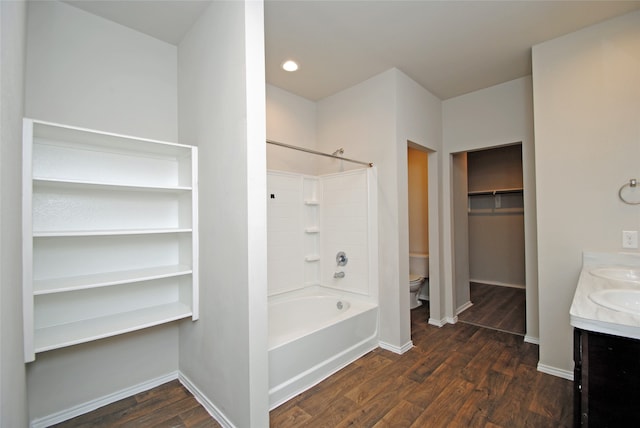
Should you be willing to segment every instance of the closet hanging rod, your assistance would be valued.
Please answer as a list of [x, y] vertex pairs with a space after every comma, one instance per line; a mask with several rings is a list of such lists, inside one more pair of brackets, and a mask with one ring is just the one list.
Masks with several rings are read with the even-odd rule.
[[283, 147], [291, 149], [305, 152], [317, 155], [333, 158], [343, 160], [349, 162], [367, 166], [368, 167], [373, 167], [373, 163], [369, 162], [365, 162], [351, 159], [339, 156], [321, 152], [301, 147], [299, 147], [279, 142], [271, 140], [266, 140], [266, 143]]

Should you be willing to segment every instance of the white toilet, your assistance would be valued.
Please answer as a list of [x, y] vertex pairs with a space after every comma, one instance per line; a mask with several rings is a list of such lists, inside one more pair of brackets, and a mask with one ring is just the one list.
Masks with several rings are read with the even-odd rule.
[[410, 291], [410, 310], [421, 306], [421, 302], [418, 298], [418, 293], [425, 279], [421, 276], [416, 274], [410, 274], [410, 279], [409, 283]]
[[429, 255], [428, 254], [416, 253], [410, 253], [410, 276], [409, 280], [410, 296], [410, 309], [418, 308], [422, 304], [421, 300], [428, 300]]

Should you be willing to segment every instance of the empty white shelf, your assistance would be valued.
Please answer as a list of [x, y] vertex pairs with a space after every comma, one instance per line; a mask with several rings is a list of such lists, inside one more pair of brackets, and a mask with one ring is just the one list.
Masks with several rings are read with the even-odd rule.
[[191, 316], [192, 312], [190, 306], [178, 302], [91, 319], [80, 320], [76, 322], [43, 328], [36, 329], [34, 335], [34, 345], [36, 353], [87, 342], [142, 329]]
[[59, 179], [44, 177], [34, 177], [33, 182], [34, 188], [44, 188], [57, 190], [62, 189], [70, 189], [79, 188], [91, 190], [95, 190], [99, 189], [103, 190], [151, 192], [155, 191], [164, 192], [187, 192], [192, 190], [192, 187], [182, 186], [169, 186], [135, 185], [116, 183], [63, 179]]
[[141, 269], [102, 273], [69, 277], [35, 280], [33, 282], [33, 295], [41, 295], [108, 286], [135, 282], [148, 281], [156, 279], [187, 275], [193, 273], [191, 267], [183, 265], [175, 265], [173, 266], [163, 266]]
[[121, 230], [82, 230], [76, 231], [72, 230], [64, 231], [33, 231], [33, 238], [44, 237], [42, 238], [51, 237], [59, 237], [102, 236], [133, 235], [158, 234], [179, 233], [192, 233], [192, 228], [168, 228], [166, 229], [143, 229]]

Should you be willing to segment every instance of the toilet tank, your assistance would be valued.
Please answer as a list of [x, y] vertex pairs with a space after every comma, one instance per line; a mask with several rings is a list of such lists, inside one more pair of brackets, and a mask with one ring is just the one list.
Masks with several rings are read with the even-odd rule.
[[429, 255], [422, 253], [410, 253], [409, 256], [410, 260], [408, 261], [410, 262], [409, 266], [411, 274], [415, 274], [423, 276], [425, 278], [429, 278]]

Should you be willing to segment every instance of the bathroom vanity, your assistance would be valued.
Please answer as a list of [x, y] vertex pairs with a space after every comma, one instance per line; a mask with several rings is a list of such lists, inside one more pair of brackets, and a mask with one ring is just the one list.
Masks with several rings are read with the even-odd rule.
[[640, 341], [576, 328], [574, 332], [574, 359], [575, 363], [574, 376], [574, 426], [612, 427], [640, 426], [640, 413], [637, 409], [640, 398]]
[[617, 254], [585, 253], [583, 267], [570, 311], [571, 323], [574, 328], [574, 427], [615, 427], [640, 426], [640, 413], [637, 409], [640, 402], [640, 256], [633, 254]]

